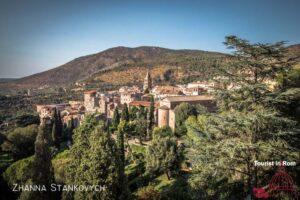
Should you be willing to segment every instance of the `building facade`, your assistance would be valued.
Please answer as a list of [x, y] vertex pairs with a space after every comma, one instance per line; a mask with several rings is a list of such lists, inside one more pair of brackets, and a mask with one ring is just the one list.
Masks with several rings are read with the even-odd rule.
[[206, 107], [209, 112], [211, 112], [215, 111], [216, 107], [216, 103], [213, 97], [212, 96], [204, 95], [198, 95], [196, 96], [176, 96], [168, 97], [164, 99], [159, 102], [160, 107], [158, 109], [158, 125], [159, 127], [168, 126], [172, 128], [172, 130], [175, 130], [175, 122], [176, 118], [175, 111], [176, 106], [180, 105], [182, 103], [186, 103], [195, 105], [196, 104], [200, 104], [205, 107]]

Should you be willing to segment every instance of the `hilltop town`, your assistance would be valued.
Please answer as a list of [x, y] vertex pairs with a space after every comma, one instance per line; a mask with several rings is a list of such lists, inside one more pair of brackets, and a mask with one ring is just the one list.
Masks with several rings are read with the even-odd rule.
[[67, 125], [71, 119], [73, 120], [75, 127], [79, 126], [86, 114], [92, 114], [96, 113], [100, 118], [109, 122], [112, 120], [114, 111], [117, 107], [121, 108], [126, 104], [129, 108], [136, 107], [143, 107], [149, 109], [151, 102], [151, 97], [153, 97], [155, 109], [154, 113], [155, 125], [159, 127], [168, 126], [175, 130], [175, 114], [174, 110], [176, 106], [182, 103], [195, 104], [200, 104], [206, 107], [208, 111], [213, 112], [216, 107], [216, 103], [212, 95], [214, 89], [221, 86], [216, 81], [204, 82], [194, 82], [183, 85], [169, 86], [171, 85], [163, 86], [154, 85], [152, 79], [150, 71], [148, 69], [144, 79], [143, 88], [140, 88], [135, 85], [130, 87], [128, 86], [121, 86], [118, 90], [102, 92], [95, 90], [88, 90], [83, 92], [84, 101], [70, 101], [67, 103], [44, 105], [36, 105], [37, 112], [38, 112], [41, 119], [46, 118], [50, 119], [53, 114], [54, 110], [58, 110], [61, 115], [64, 124]]
[[[157, 71], [154, 66], [141, 67], [139, 71], [124, 69], [132, 79], [139, 77], [137, 81], [120, 81], [112, 87], [100, 87], [103, 82], [113, 81], [125, 74], [119, 72], [117, 77], [104, 76], [99, 72], [93, 83], [84, 80], [73, 82], [77, 88], [48, 88], [41, 84], [42, 90], [48, 90], [44, 94], [39, 90], [30, 89], [25, 93], [3, 97], [3, 107], [15, 116], [2, 125], [6, 133], [2, 135], [0, 169], [3, 173], [1, 184], [5, 186], [2, 190], [9, 195], [22, 197], [31, 193], [21, 190], [16, 195], [13, 191], [16, 182], [21, 186], [30, 183], [37, 185], [44, 182], [48, 189], [51, 183], [66, 185], [106, 185], [109, 192], [67, 191], [40, 194], [51, 199], [64, 199], [69, 195], [74, 199], [95, 199], [118, 199], [240, 199], [267, 196], [277, 199], [281, 183], [277, 181], [278, 174], [288, 178], [289, 184], [284, 186], [296, 194], [296, 189], [293, 184], [293, 179], [297, 180], [297, 173], [290, 163], [294, 166], [299, 158], [299, 82], [299, 69], [294, 61], [285, 57], [283, 44], [251, 44], [234, 36], [227, 36], [225, 41], [235, 49], [234, 59], [229, 60], [218, 67], [220, 72], [205, 78], [200, 73], [192, 79], [185, 79], [186, 82], [176, 81], [176, 76], [166, 76], [170, 71]], [[278, 163], [278, 168], [264, 168], [256, 164], [270, 158], [270, 163]], [[171, 73], [184, 77], [191, 75], [176, 70]], [[26, 108], [30, 108], [31, 112], [16, 114]], [[156, 78], [162, 72], [164, 80]], [[37, 112], [32, 112], [32, 104]], [[101, 83], [98, 88], [95, 83]]]

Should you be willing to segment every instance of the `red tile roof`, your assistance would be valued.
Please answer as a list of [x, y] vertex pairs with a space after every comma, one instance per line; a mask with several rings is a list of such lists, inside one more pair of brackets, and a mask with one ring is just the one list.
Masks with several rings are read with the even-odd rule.
[[97, 92], [96, 90], [92, 90], [88, 91], [85, 91], [84, 94], [93, 94]]
[[[150, 107], [151, 102], [147, 101], [133, 101], [129, 103], [129, 106], [139, 106]], [[158, 101], [157, 103], [156, 101], [154, 104], [155, 107], [158, 107], [159, 105]]]

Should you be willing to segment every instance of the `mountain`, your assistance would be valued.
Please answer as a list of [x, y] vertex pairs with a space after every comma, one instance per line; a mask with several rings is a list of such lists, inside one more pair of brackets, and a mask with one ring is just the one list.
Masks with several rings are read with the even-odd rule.
[[65, 64], [50, 70], [39, 73], [12, 81], [8, 83], [0, 84], [0, 87], [21, 88], [32, 88], [52, 86], [65, 86], [80, 81], [87, 81], [92, 82], [102, 75], [107, 75], [110, 73], [130, 69], [133, 67], [140, 69], [146, 70], [147, 67], [151, 69], [159, 66], [166, 69], [177, 67], [184, 67], [190, 64], [197, 62], [201, 63], [207, 66], [212, 65], [208, 63], [225, 56], [224, 54], [213, 52], [209, 52], [197, 50], [175, 50], [157, 47], [142, 46], [137, 48], [119, 47], [112, 48], [98, 53], [77, 58]]
[[[206, 80], [211, 78], [216, 75], [216, 70], [215, 66], [216, 62], [221, 62], [225, 60], [226, 54], [215, 52], [210, 52], [198, 50], [187, 50], [189, 49], [176, 50], [158, 47], [144, 46], [133, 48], [123, 47], [119, 47], [111, 48], [98, 53], [77, 58], [65, 64], [50, 70], [15, 80], [11, 80], [8, 82], [0, 83], [0, 89], [6, 88], [14, 89], [37, 88], [43, 87], [43, 88], [59, 86], [74, 86], [74, 82], [83, 82], [90, 87], [106, 87], [135, 84], [141, 84], [148, 68], [150, 69], [154, 80], [157, 84], [165, 84], [184, 83], [196, 80]], [[288, 46], [289, 55], [293, 57], [299, 57], [300, 53], [300, 44]]]

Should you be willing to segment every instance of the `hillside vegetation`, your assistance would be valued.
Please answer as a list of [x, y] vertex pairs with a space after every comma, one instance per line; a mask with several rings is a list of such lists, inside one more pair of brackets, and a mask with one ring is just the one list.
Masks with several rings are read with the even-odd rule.
[[[53, 69], [26, 77], [10, 82], [0, 84], [0, 87], [4, 88], [35, 88], [43, 86], [66, 86], [78, 81], [85, 81], [92, 82], [96, 80], [111, 83], [113, 79], [118, 81], [114, 83], [131, 83], [132, 81], [141, 80], [147, 68], [153, 68], [155, 73], [161, 71], [165, 72], [168, 69], [174, 69], [180, 67], [181, 71], [189, 72], [201, 69], [209, 72], [213, 65], [217, 60], [221, 59], [226, 55], [219, 53], [202, 51], [198, 50], [174, 50], [156, 47], [139, 47], [135, 48], [119, 47], [115, 47], [96, 54], [80, 57], [73, 60], [63, 65]], [[133, 73], [124, 73], [125, 70], [135, 71], [134, 80], [132, 77]], [[118, 79], [122, 76], [122, 80]]]
[[[218, 63], [226, 61], [229, 55], [216, 52], [210, 52], [198, 50], [175, 50], [157, 47], [144, 46], [136, 48], [120, 47], [111, 48], [98, 53], [77, 58], [65, 64], [50, 70], [19, 79], [7, 81], [4, 83], [0, 82], [0, 90], [11, 89], [20, 89], [46, 87], [67, 86], [71, 86], [76, 82], [86, 82], [90, 87], [107, 88], [114, 88], [121, 85], [141, 84], [147, 70], [150, 69], [155, 83], [160, 84], [165, 84], [184, 83], [196, 80], [204, 80], [209, 79], [218, 74]], [[288, 53], [290, 57], [296, 58], [300, 62], [300, 45], [293, 45], [288, 47]]]

